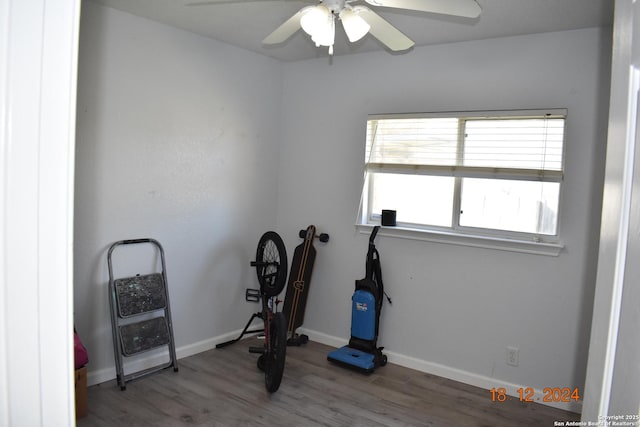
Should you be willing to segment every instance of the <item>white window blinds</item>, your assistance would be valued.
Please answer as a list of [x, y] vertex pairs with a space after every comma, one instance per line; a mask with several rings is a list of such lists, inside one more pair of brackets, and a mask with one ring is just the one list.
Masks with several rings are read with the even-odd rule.
[[562, 179], [565, 118], [561, 112], [549, 112], [516, 117], [505, 116], [485, 117], [464, 116], [449, 117], [371, 118], [367, 122], [366, 167], [369, 172], [458, 176], [463, 177], [557, 181]]

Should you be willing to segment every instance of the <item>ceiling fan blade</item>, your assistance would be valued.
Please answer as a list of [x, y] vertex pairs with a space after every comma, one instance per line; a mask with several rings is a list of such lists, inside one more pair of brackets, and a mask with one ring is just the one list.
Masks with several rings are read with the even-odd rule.
[[263, 0], [203, 0], [201, 1], [191, 1], [184, 4], [186, 6], [207, 6], [221, 4], [234, 3], [257, 2]]
[[363, 6], [357, 6], [359, 15], [370, 25], [369, 33], [393, 51], [402, 51], [408, 49], [414, 45], [415, 43], [405, 35], [380, 16], [371, 10]]
[[481, 12], [481, 8], [475, 0], [364, 0], [368, 3], [375, 6], [412, 10], [472, 18], [478, 17]]
[[300, 21], [303, 12], [306, 8], [303, 8], [282, 24], [262, 41], [263, 44], [278, 44], [284, 42], [301, 28]]

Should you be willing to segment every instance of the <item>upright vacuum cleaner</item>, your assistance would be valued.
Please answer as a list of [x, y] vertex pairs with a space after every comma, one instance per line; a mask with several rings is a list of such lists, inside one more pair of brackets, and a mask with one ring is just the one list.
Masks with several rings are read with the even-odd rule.
[[366, 276], [362, 279], [355, 281], [355, 291], [352, 297], [352, 312], [351, 337], [348, 345], [328, 353], [327, 359], [337, 364], [371, 374], [377, 367], [387, 365], [387, 356], [382, 353], [383, 347], [377, 347], [377, 341], [380, 315], [384, 297], [392, 304], [384, 290], [381, 274], [379, 254], [373, 243], [380, 227], [375, 225], [370, 236], [366, 262]]

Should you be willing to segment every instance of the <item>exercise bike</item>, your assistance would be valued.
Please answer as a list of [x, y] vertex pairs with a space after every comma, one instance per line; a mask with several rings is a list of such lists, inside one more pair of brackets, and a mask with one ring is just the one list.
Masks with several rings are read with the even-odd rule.
[[[238, 338], [217, 345], [216, 348], [222, 348], [238, 341], [247, 333], [264, 333], [264, 346], [251, 346], [248, 352], [260, 354], [257, 363], [258, 368], [265, 373], [265, 385], [268, 392], [272, 393], [278, 390], [283, 376], [286, 355], [287, 339], [287, 321], [283, 313], [277, 311], [278, 305], [282, 301], [277, 298], [285, 286], [287, 277], [287, 257], [284, 243], [279, 235], [272, 231], [268, 231], [260, 238], [256, 253], [256, 260], [250, 263], [251, 267], [256, 267], [256, 271], [260, 289], [247, 289], [245, 293], [245, 299], [250, 302], [261, 302], [262, 310], [252, 315]], [[264, 323], [263, 329], [247, 330], [255, 318], [261, 318]]]

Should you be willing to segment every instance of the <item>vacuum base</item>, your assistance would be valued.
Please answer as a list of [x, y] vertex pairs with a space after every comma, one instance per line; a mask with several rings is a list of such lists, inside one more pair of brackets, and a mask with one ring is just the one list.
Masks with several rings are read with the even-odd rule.
[[365, 373], [372, 373], [376, 366], [375, 355], [351, 348], [347, 346], [343, 347], [333, 351], [328, 354], [327, 359], [332, 362], [339, 364], [345, 367], [352, 368]]

